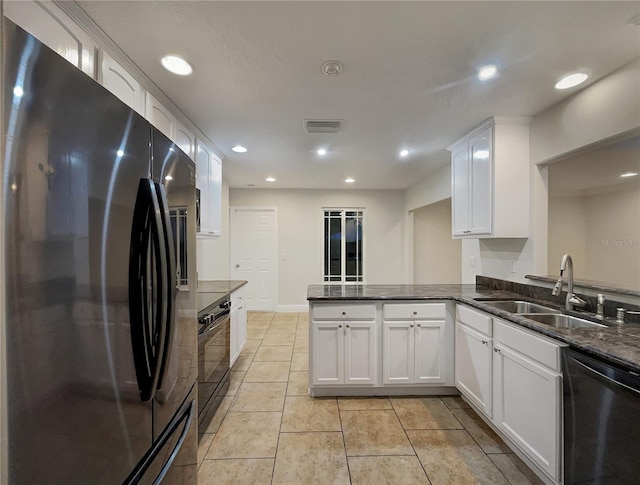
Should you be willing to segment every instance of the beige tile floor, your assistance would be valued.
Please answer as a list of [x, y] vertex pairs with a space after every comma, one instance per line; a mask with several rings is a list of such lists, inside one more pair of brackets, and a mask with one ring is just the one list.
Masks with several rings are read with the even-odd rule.
[[229, 390], [208, 428], [200, 431], [198, 484], [202, 485], [237, 484], [392, 484], [396, 485], [413, 484], [504, 484], [521, 485], [541, 483], [488, 426], [458, 397], [398, 398], [312, 398], [307, 395], [308, 379], [308, 313], [259, 313], [248, 314], [248, 343], [232, 369]]

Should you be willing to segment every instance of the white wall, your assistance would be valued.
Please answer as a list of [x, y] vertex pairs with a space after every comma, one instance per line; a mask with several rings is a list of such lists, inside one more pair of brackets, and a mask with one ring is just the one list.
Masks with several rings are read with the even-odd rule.
[[413, 212], [413, 245], [414, 251], [413, 266], [413, 284], [459, 284], [461, 280], [461, 240], [452, 239], [451, 232], [451, 198], [420, 208]]
[[197, 271], [199, 280], [224, 280], [229, 279], [230, 269], [229, 260], [230, 248], [229, 243], [230, 239], [229, 230], [229, 186], [227, 180], [223, 178], [222, 180], [221, 235], [216, 237], [206, 237], [198, 238], [196, 247], [197, 255]]
[[411, 211], [451, 197], [451, 164], [447, 163], [446, 165], [437, 170], [427, 177], [405, 190], [405, 207], [406, 211]]
[[530, 159], [534, 163], [550, 161], [584, 147], [638, 128], [640, 124], [640, 60], [636, 60], [537, 115], [532, 119], [530, 135], [531, 139]]
[[231, 189], [229, 196], [229, 206], [276, 207], [278, 224], [278, 304], [281, 308], [293, 305], [306, 305], [307, 286], [311, 284], [322, 284], [323, 244], [323, 207], [364, 208], [364, 257], [365, 283], [370, 284], [394, 284], [403, 282], [402, 264], [404, 191], [352, 190]]
[[570, 253], [574, 264], [574, 278], [588, 278], [587, 271], [587, 243], [586, 238], [587, 224], [586, 201], [583, 196], [550, 196], [549, 201], [548, 223], [549, 227], [548, 250], [548, 274], [558, 274], [561, 258], [566, 253]]
[[586, 199], [586, 213], [587, 223], [586, 232], [588, 268], [587, 278], [608, 282], [612, 282], [624, 288], [640, 290], [640, 190], [636, 187], [625, 190], [618, 190], [606, 193], [591, 195]]
[[549, 272], [557, 275], [561, 255], [567, 252], [571, 253], [574, 263], [574, 277], [598, 281], [607, 282], [614, 286], [640, 290], [640, 209], [640, 187], [636, 184], [628, 184], [623, 187], [605, 192], [592, 194], [561, 197], [550, 197], [549, 204]]

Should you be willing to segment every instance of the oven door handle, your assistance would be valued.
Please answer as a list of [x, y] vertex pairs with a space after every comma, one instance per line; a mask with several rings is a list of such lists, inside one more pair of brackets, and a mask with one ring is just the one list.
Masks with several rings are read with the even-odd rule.
[[203, 343], [211, 338], [216, 332], [222, 326], [229, 321], [229, 316], [230, 312], [228, 309], [219, 314], [217, 319], [206, 328], [198, 337], [198, 342], [199, 344]]

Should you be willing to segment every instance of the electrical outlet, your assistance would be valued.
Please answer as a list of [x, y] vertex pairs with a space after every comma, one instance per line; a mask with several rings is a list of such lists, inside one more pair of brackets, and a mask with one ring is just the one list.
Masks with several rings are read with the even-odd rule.
[[475, 256], [471, 256], [469, 260], [469, 266], [472, 267], [476, 267], [476, 258]]
[[516, 261], [514, 260], [509, 260], [509, 269], [511, 273], [516, 273]]

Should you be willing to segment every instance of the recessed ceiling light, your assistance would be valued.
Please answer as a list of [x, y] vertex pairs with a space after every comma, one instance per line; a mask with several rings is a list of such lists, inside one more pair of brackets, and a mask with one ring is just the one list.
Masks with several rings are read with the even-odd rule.
[[560, 90], [574, 87], [582, 83], [587, 80], [588, 76], [586, 73], [578, 72], [567, 75], [563, 77], [555, 84], [555, 88]]
[[342, 64], [338, 61], [334, 60], [324, 62], [322, 66], [322, 70], [326, 76], [336, 76], [340, 74], [343, 68]]
[[191, 66], [187, 61], [182, 58], [178, 56], [172, 55], [167, 55], [161, 59], [162, 66], [166, 69], [175, 74], [182, 75], [182, 76], [191, 74], [193, 70]]
[[405, 157], [409, 154], [409, 150], [407, 149], [402, 149], [399, 153], [400, 157]]
[[14, 95], [17, 97], [22, 97], [24, 93], [24, 91], [22, 87], [20, 86], [15, 86], [13, 90]]
[[636, 172], [626, 172], [620, 175], [621, 178], [633, 177], [638, 175], [638, 173]]
[[497, 76], [498, 70], [496, 65], [491, 64], [480, 67], [478, 71], [477, 76], [479, 80], [484, 81], [492, 79]]
[[265, 181], [270, 182], [274, 182], [277, 180], [273, 177], [267, 177], [265, 180]]
[[345, 183], [353, 183], [356, 181], [352, 178], [347, 178], [346, 180], [345, 178]]
[[124, 151], [122, 150], [117, 150], [116, 154], [117, 154], [118, 157], [123, 157], [124, 153]]
[[248, 149], [241, 145], [237, 145], [233, 147], [232, 150], [233, 151], [237, 153], [246, 153]]
[[323, 156], [327, 154], [327, 150], [323, 148], [319, 149], [318, 148], [317, 153], [318, 155]]

